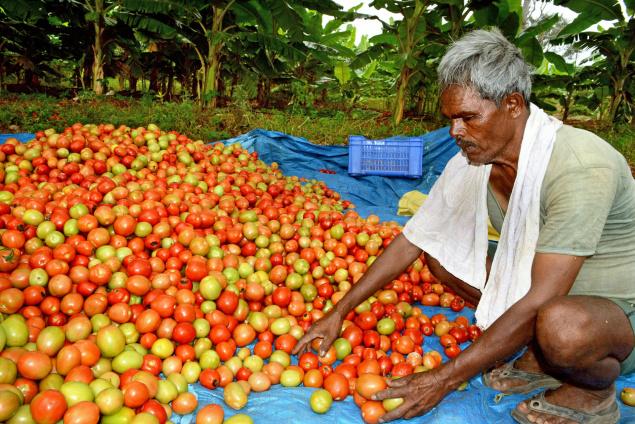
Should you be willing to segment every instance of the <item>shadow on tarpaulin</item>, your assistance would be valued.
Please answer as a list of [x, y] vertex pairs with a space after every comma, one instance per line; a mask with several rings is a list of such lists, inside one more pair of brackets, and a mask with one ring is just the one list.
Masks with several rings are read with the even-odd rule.
[[[423, 175], [421, 179], [389, 178], [375, 176], [353, 177], [348, 175], [348, 148], [344, 146], [323, 146], [313, 144], [304, 139], [280, 133], [258, 129], [224, 142], [228, 144], [239, 143], [250, 151], [257, 151], [260, 159], [267, 163], [277, 162], [284, 174], [322, 180], [331, 188], [355, 204], [360, 215], [376, 214], [383, 220], [393, 220], [403, 224], [409, 218], [396, 215], [398, 199], [408, 191], [415, 190], [427, 193], [441, 173], [447, 162], [458, 150], [445, 127], [424, 135]], [[350, 396], [344, 401], [334, 402], [332, 408], [326, 414], [320, 415], [313, 413], [309, 405], [309, 398], [315, 389], [302, 387], [286, 388], [279, 385], [274, 386], [267, 392], [250, 394], [247, 406], [238, 412], [224, 405], [222, 389], [210, 391], [197, 384], [192, 384], [189, 389], [196, 394], [199, 402], [199, 409], [210, 403], [217, 403], [223, 407], [227, 418], [238, 413], [250, 414], [255, 423], [331, 423], [354, 424], [362, 423], [360, 411]], [[513, 423], [510, 412], [516, 404], [531, 395], [510, 395], [497, 402], [495, 397], [498, 392], [484, 386], [479, 376], [470, 380], [466, 390], [452, 393], [435, 408], [423, 416], [410, 420], [397, 420], [399, 424], [416, 423], [462, 424], [467, 423]], [[618, 401], [622, 417], [619, 423], [635, 423], [635, 408], [630, 408]], [[625, 387], [635, 387], [635, 374], [617, 379], [617, 394]], [[428, 316], [438, 313], [444, 313], [452, 320], [458, 315], [446, 309], [429, 307], [421, 307]], [[436, 337], [427, 337], [424, 343], [424, 351], [434, 350], [443, 351]], [[172, 421], [177, 424], [194, 424], [196, 413], [183, 416], [173, 415]], [[23, 142], [33, 139], [33, 134], [0, 134], [0, 145], [9, 137], [14, 137]], [[473, 319], [473, 311], [465, 308], [461, 314]], [[319, 169], [327, 169], [337, 172], [333, 174], [321, 173]], [[297, 357], [292, 357], [292, 362], [297, 365]]]

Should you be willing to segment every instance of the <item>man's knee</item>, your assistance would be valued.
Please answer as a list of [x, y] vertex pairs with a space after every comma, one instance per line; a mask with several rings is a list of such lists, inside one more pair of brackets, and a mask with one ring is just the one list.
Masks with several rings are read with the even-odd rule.
[[562, 296], [552, 300], [540, 308], [537, 315], [535, 333], [536, 340], [546, 361], [552, 366], [562, 368], [579, 367], [589, 352], [589, 347], [592, 343], [591, 336], [588, 331], [593, 324], [593, 318], [587, 309], [580, 307], [579, 301], [566, 296]]

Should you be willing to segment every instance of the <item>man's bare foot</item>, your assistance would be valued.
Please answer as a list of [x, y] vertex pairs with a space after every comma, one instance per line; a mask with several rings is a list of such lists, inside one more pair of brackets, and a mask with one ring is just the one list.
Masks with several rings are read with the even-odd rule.
[[[507, 392], [509, 389], [527, 384], [527, 380], [501, 375], [501, 373], [506, 367], [503, 365], [491, 371], [489, 378], [490, 387], [501, 392]], [[515, 361], [513, 367], [519, 370], [531, 373], [544, 373], [537, 358], [532, 348], [528, 348], [522, 356]]]
[[[608, 388], [599, 390], [593, 390], [583, 389], [566, 383], [557, 389], [547, 391], [545, 395], [545, 400], [554, 405], [565, 407], [578, 411], [592, 414], [603, 410], [610, 406], [614, 400], [615, 394], [614, 384]], [[539, 424], [569, 424], [577, 422], [568, 419], [532, 410], [528, 407], [529, 399], [518, 404], [516, 408], [521, 413], [526, 416], [529, 421]]]

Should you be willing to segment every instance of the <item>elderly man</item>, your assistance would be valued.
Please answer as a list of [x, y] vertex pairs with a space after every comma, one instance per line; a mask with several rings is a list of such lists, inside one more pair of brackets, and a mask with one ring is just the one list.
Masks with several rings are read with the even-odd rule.
[[[480, 338], [455, 359], [431, 371], [394, 380], [375, 399], [404, 397], [404, 404], [383, 416], [382, 421], [413, 417], [430, 410], [461, 383], [482, 372], [484, 384], [506, 393], [526, 393], [539, 388], [549, 389], [520, 404], [511, 414], [520, 423], [615, 423], [619, 418], [614, 382], [619, 375], [635, 371], [635, 181], [624, 158], [608, 144], [589, 132], [563, 125], [529, 102], [531, 90], [530, 68], [516, 48], [497, 31], [478, 30], [467, 35], [450, 48], [439, 65], [442, 113], [451, 121], [451, 133], [462, 150], [448, 164], [425, 203], [363, 277], [329, 314], [315, 324], [297, 344], [296, 352], [304, 351], [313, 339], [322, 339], [319, 353], [324, 353], [335, 339], [347, 312], [401, 273], [423, 250], [433, 275], [476, 305], [476, 323], [485, 330]], [[494, 258], [487, 257], [487, 217], [502, 235]], [[527, 349], [519, 359], [499, 366], [527, 345]]]

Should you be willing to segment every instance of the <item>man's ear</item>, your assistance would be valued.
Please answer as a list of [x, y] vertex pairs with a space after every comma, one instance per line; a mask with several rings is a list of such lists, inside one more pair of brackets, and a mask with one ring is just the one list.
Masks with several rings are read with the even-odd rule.
[[524, 96], [518, 92], [513, 92], [505, 97], [503, 101], [503, 105], [513, 118], [518, 118], [526, 108]]

